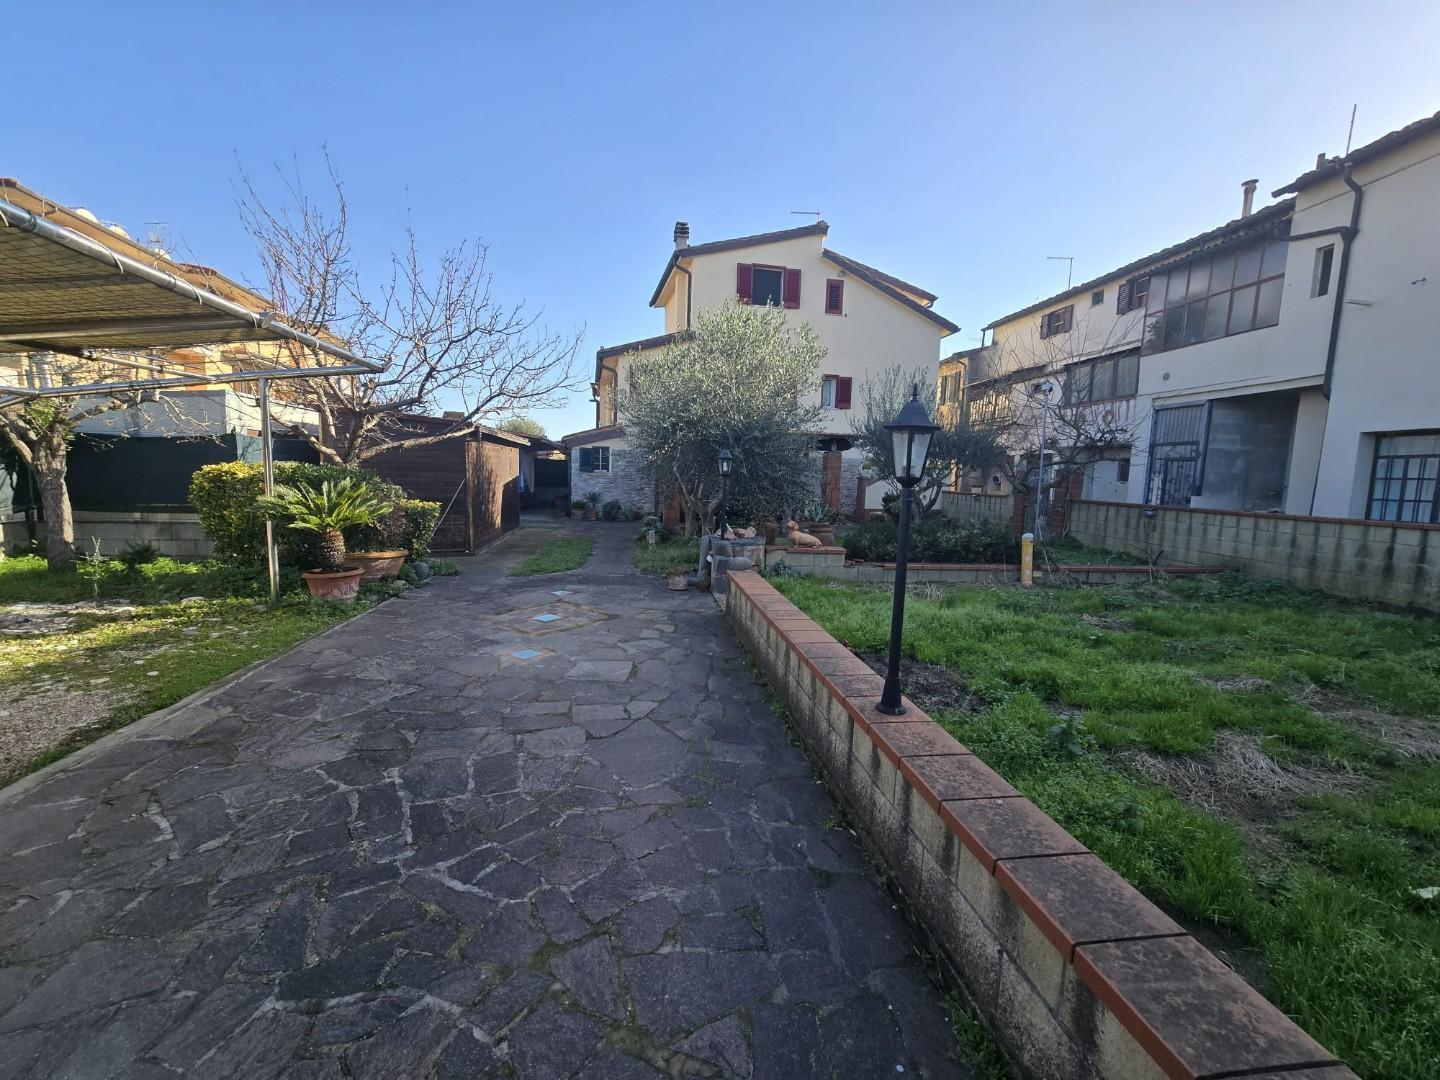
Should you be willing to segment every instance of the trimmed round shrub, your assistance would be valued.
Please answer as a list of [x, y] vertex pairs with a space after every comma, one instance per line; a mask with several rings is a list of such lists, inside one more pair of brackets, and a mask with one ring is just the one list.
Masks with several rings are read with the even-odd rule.
[[[201, 466], [192, 476], [188, 497], [207, 536], [214, 542], [216, 557], [239, 564], [254, 565], [264, 561], [264, 516], [255, 505], [263, 490], [263, 466], [258, 463], [235, 461]], [[345, 530], [346, 545], [352, 550], [375, 549], [389, 544], [410, 549], [414, 558], [428, 552], [440, 514], [439, 504], [406, 498], [404, 490], [370, 471], [350, 466], [296, 462], [275, 462], [274, 475], [277, 483], [318, 487], [324, 482], [358, 477], [378, 496], [404, 512], [401, 520], [376, 526], [360, 526]], [[315, 564], [314, 537], [282, 526], [277, 532], [281, 563], [305, 568]]]

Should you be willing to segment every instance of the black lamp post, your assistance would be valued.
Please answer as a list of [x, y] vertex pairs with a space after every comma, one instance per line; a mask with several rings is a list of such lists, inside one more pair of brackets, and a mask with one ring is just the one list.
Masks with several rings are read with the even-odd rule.
[[733, 465], [733, 455], [729, 449], [723, 449], [718, 456], [718, 465], [722, 486], [722, 490], [718, 518], [718, 534], [724, 540], [726, 533], [726, 516], [728, 500], [728, 485]]
[[905, 711], [902, 700], [899, 670], [912, 508], [914, 487], [923, 478], [933, 435], [940, 427], [931, 422], [925, 407], [918, 399], [918, 386], [914, 386], [911, 401], [906, 403], [895, 420], [883, 426], [891, 433], [895, 478], [902, 488], [896, 558], [892, 618], [886, 679], [877, 711], [887, 715], [902, 715]]

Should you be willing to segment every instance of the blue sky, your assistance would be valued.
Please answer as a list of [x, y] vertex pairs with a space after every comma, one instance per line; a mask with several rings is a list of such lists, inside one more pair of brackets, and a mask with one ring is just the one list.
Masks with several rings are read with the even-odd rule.
[[[297, 158], [314, 181], [327, 144], [347, 184], [357, 256], [377, 272], [399, 237], [406, 202], [430, 251], [476, 236], [488, 242], [497, 297], [530, 302], [557, 331], [585, 331], [578, 363], [588, 369], [596, 348], [660, 332], [660, 313], [645, 306], [669, 250], [674, 220], [689, 220], [695, 242], [796, 225], [790, 210], [821, 210], [831, 225], [830, 246], [939, 293], [938, 309], [963, 326], [946, 350], [974, 345], [980, 325], [1065, 286], [1065, 266], [1045, 256], [1074, 255], [1076, 282], [1235, 216], [1241, 179], [1258, 175], [1263, 195], [1344, 146], [1351, 104], [1359, 103], [1355, 145], [1440, 108], [1440, 6], [1432, 2], [1087, 3], [998, 5], [925, 3], [519, 4], [329, 2], [220, 4], [102, 2], [38, 8], [6, 57], [13, 102], [0, 143], [0, 173], [140, 233], [160, 221], [185, 255], [253, 283], [258, 269], [233, 205], [239, 167], [264, 178], [273, 162]], [[594, 408], [581, 392], [567, 409], [538, 416], [553, 436], [590, 426]]]

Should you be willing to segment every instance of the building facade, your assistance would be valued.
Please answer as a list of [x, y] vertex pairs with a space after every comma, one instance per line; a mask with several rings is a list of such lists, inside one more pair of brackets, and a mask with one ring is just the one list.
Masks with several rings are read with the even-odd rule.
[[800, 228], [693, 245], [686, 222], [675, 226], [675, 246], [649, 302], [664, 313], [662, 335], [597, 350], [593, 392], [596, 405], [596, 427], [564, 438], [571, 452], [571, 487], [577, 498], [591, 491], [630, 507], [651, 508], [663, 494], [625, 441], [616, 398], [635, 356], [670, 346], [690, 331], [697, 313], [730, 302], [774, 305], [811, 326], [827, 354], [810, 402], [823, 408], [825, 420], [816, 435], [816, 494], [819, 502], [850, 513], [862, 464], [860, 451], [853, 446], [851, 419], [860, 401], [861, 388], [869, 375], [897, 364], [921, 373], [927, 382], [936, 379], [941, 340], [959, 328], [933, 310], [936, 295], [825, 247], [829, 226], [823, 221]]
[[[966, 408], [975, 422], [1002, 418], [1013, 457], [1009, 475], [1033, 475], [1039, 463], [1039, 417], [1048, 422], [1047, 463], [1068, 463], [1083, 476], [1083, 498], [1197, 508], [1432, 522], [1440, 520], [1440, 376], [1432, 365], [1440, 340], [1432, 315], [1440, 268], [1440, 118], [1439, 113], [1336, 159], [1319, 158], [1315, 168], [1273, 193], [1279, 202], [1252, 210], [1255, 181], [1246, 181], [1239, 218], [990, 323], [987, 343], [970, 358]], [[971, 475], [972, 490], [986, 479]]]

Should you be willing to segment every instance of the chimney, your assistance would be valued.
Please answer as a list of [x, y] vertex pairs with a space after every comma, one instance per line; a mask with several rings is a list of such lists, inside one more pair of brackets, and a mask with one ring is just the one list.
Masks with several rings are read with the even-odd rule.
[[675, 248], [678, 250], [689, 246], [690, 236], [690, 229], [688, 223], [684, 221], [676, 221], [674, 228], [674, 240]]
[[1327, 163], [1327, 157], [1326, 153], [1322, 151], [1317, 156], [1315, 168], [1318, 169], [1323, 168]]
[[1258, 179], [1249, 179], [1242, 182], [1242, 193], [1243, 191], [1241, 218], [1251, 216], [1254, 198], [1258, 184]]

